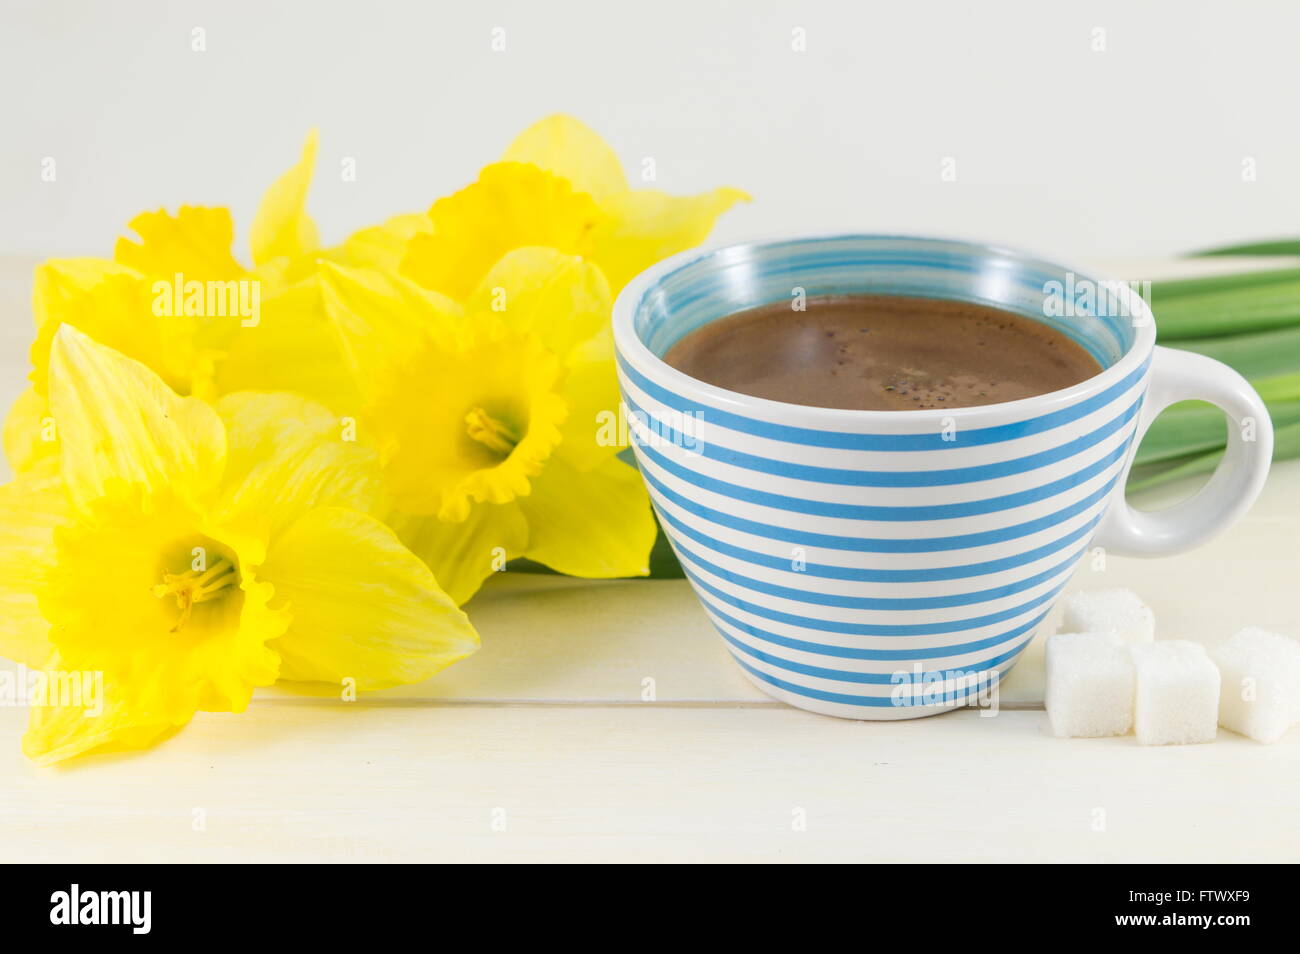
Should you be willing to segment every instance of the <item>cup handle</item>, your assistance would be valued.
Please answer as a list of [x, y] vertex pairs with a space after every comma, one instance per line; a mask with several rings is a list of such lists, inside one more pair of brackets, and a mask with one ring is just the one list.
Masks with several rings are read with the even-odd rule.
[[[1118, 555], [1153, 557], [1181, 552], [1198, 546], [1235, 522], [1254, 503], [1267, 477], [1273, 452], [1273, 428], [1265, 403], [1244, 377], [1223, 363], [1195, 353], [1156, 346], [1148, 386], [1128, 461], [1109, 507], [1100, 524], [1093, 543]], [[1156, 417], [1171, 404], [1186, 400], [1203, 400], [1218, 406], [1229, 419], [1226, 451], [1208, 482], [1193, 496], [1168, 509], [1150, 512], [1136, 510], [1128, 504], [1124, 487], [1137, 446]], [[1243, 432], [1253, 419], [1253, 440], [1247, 440]]]

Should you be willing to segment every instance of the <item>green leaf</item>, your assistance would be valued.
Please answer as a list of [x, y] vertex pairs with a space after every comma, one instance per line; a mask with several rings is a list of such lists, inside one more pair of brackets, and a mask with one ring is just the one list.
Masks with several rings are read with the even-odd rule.
[[[1156, 418], [1144, 437], [1134, 458], [1135, 467], [1221, 449], [1226, 442], [1226, 419], [1222, 411], [1215, 407], [1201, 402], [1184, 402], [1168, 409]], [[1268, 407], [1275, 430], [1300, 421], [1300, 400], [1270, 403]]]
[[1300, 255], [1300, 239], [1283, 239], [1226, 246], [1213, 248], [1192, 253], [1194, 257], [1228, 256], [1238, 255], [1245, 256]]
[[1159, 415], [1145, 434], [1134, 458], [1135, 467], [1222, 448], [1226, 442], [1226, 418], [1219, 409], [1201, 402], [1186, 402], [1171, 407]]
[[660, 526], [650, 558], [650, 578], [661, 579], [675, 579], [684, 578], [685, 574], [663, 531]]
[[1286, 282], [1300, 281], [1300, 267], [1277, 269], [1261, 269], [1180, 279], [1168, 279], [1153, 281], [1151, 291], [1153, 300], [1165, 301], [1178, 297], [1249, 288]]
[[1176, 345], [1179, 349], [1192, 351], [1220, 361], [1232, 367], [1244, 376], [1252, 379], [1276, 376], [1300, 371], [1300, 326], [1267, 331], [1221, 337], [1180, 340]]
[[1293, 279], [1239, 287], [1215, 288], [1193, 293], [1184, 290], [1172, 296], [1162, 293], [1159, 282], [1152, 287], [1151, 302], [1160, 341], [1167, 341], [1191, 338], [1205, 338], [1267, 330], [1300, 324], [1300, 280]]
[[1300, 400], [1300, 372], [1252, 380], [1251, 383], [1259, 394], [1261, 398], [1267, 402], [1281, 402], [1293, 400]]
[[1185, 456], [1172, 461], [1140, 467], [1135, 466], [1130, 472], [1126, 486], [1126, 493], [1136, 494], [1179, 479], [1213, 471], [1222, 453], [1221, 449], [1215, 451]]
[[[1130, 472], [1126, 487], [1128, 493], [1139, 493], [1172, 481], [1213, 471], [1222, 455], [1222, 448], [1206, 453], [1188, 455], [1175, 460], [1135, 467]], [[1300, 457], [1300, 422], [1285, 425], [1275, 429], [1274, 462]]]

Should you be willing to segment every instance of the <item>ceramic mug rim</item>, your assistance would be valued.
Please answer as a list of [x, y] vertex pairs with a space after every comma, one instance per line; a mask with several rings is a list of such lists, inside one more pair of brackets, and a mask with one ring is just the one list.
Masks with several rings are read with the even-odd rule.
[[1033, 267], [1077, 275], [1077, 280], [1102, 281], [1087, 273], [1015, 248], [981, 241], [922, 234], [894, 233], [822, 232], [713, 243], [678, 253], [641, 272], [621, 290], [614, 304], [612, 323], [616, 352], [641, 372], [649, 374], [677, 394], [709, 406], [774, 420], [796, 420], [829, 429], [867, 424], [887, 430], [891, 425], [908, 427], [949, 418], [958, 424], [976, 418], [1011, 418], [1044, 413], [1069, 406], [1082, 397], [1109, 388], [1138, 371], [1155, 347], [1156, 326], [1148, 303], [1123, 283], [1118, 283], [1118, 295], [1131, 322], [1135, 317], [1133, 340], [1119, 359], [1092, 377], [1070, 387], [1007, 402], [963, 407], [898, 410], [867, 410], [819, 407], [756, 397], [708, 384], [673, 367], [648, 348], [635, 328], [635, 319], [644, 296], [669, 276], [704, 259], [742, 250], [789, 244], [846, 241], [884, 241], [937, 243], [961, 247], [982, 257], [1003, 257]]

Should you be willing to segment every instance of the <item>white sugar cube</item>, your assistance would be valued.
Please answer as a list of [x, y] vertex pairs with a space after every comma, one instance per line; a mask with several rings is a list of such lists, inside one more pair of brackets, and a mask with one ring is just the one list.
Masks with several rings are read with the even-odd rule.
[[1273, 743], [1300, 719], [1300, 642], [1287, 637], [1252, 627], [1241, 630], [1215, 651], [1214, 659], [1219, 668], [1222, 682], [1218, 717], [1220, 725], [1263, 743]]
[[1067, 595], [1063, 601], [1062, 632], [1114, 632], [1128, 645], [1153, 642], [1154, 636], [1154, 614], [1133, 591], [1121, 588], [1085, 590]]
[[1220, 675], [1215, 665], [1201, 644], [1183, 640], [1164, 640], [1154, 643], [1132, 646], [1131, 651], [1136, 670], [1136, 699], [1134, 723], [1138, 742], [1147, 745], [1200, 743], [1213, 741], [1216, 735], [1219, 712]]
[[1096, 737], [1124, 735], [1132, 728], [1134, 715], [1135, 669], [1128, 650], [1114, 633], [1086, 633], [1059, 633], [1050, 637], [1046, 644], [1046, 708], [1055, 735], [1059, 737]]

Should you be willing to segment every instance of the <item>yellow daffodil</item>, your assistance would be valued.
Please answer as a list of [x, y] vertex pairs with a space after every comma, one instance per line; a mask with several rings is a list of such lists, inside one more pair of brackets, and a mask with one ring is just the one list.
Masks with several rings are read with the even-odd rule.
[[619, 449], [596, 441], [598, 413], [612, 414], [618, 403], [608, 319], [612, 297], [633, 275], [668, 255], [702, 242], [721, 213], [748, 196], [728, 187], [685, 198], [629, 187], [616, 153], [591, 130], [571, 117], [556, 114], [527, 129], [471, 186], [433, 204], [427, 213], [402, 215], [357, 233], [327, 256], [339, 266], [325, 269], [325, 302], [342, 336], [365, 406], [367, 427], [382, 449], [384, 472], [395, 510], [388, 519], [409, 546], [422, 555], [457, 602], [468, 599], [490, 572], [520, 554], [574, 576], [605, 577], [643, 574], [655, 531], [644, 489], [634, 472], [616, 456]]
[[322, 309], [315, 272], [319, 241], [305, 204], [317, 147], [314, 132], [308, 139], [299, 161], [273, 184], [261, 201], [251, 231], [252, 267], [245, 268], [232, 254], [234, 226], [228, 209], [184, 206], [174, 215], [162, 210], [138, 215], [129, 225], [139, 239], [119, 238], [112, 261], [92, 258], [53, 260], [37, 268], [33, 300], [38, 335], [32, 348], [32, 387], [20, 397], [5, 424], [5, 449], [15, 471], [56, 453], [57, 433], [48, 410], [46, 378], [51, 342], [65, 323], [154, 369], [174, 391], [212, 401], [223, 394], [256, 389], [296, 391], [321, 401], [351, 403], [346, 374]]
[[486, 166], [475, 183], [434, 203], [425, 215], [404, 215], [352, 236], [340, 261], [384, 269], [399, 268], [403, 275], [430, 289], [461, 301], [476, 288], [489, 269], [510, 249], [538, 245], [590, 260], [603, 271], [614, 295], [635, 275], [660, 259], [704, 241], [720, 214], [749, 197], [738, 189], [720, 188], [694, 196], [673, 196], [655, 189], [630, 189], [617, 154], [595, 132], [571, 116], [553, 115], [524, 131], [507, 149], [499, 162]]
[[422, 562], [368, 512], [375, 505], [379, 477], [374, 452], [342, 438], [335, 414], [299, 396], [265, 393], [227, 395], [213, 405], [174, 393], [158, 374], [65, 324], [50, 337], [48, 403], [60, 430], [59, 460], [39, 463], [0, 490], [0, 651], [52, 674], [101, 674], [104, 689], [98, 708], [54, 700], [34, 707], [23, 748], [33, 758], [48, 763], [93, 750], [144, 747], [184, 724], [198, 710], [241, 711], [255, 689], [280, 679], [336, 683], [350, 679], [359, 690], [422, 680], [477, 648], [477, 635]]
[[608, 339], [609, 289], [603, 274], [592, 263], [547, 247], [511, 250], [490, 269], [463, 305], [390, 272], [326, 265], [321, 272], [326, 301], [365, 402], [360, 424], [379, 449], [392, 510], [387, 519], [404, 542], [427, 562], [456, 602], [467, 600], [490, 573], [515, 556], [527, 556], [566, 574], [597, 578], [644, 574], [656, 531], [647, 495], [636, 471], [616, 457], [620, 447], [599, 442], [598, 414], [616, 410], [618, 399]]

